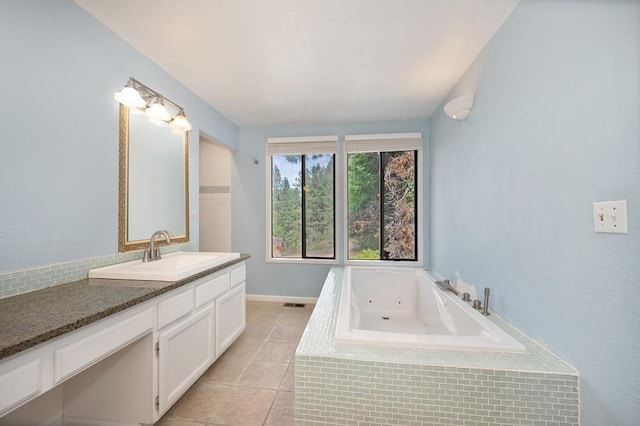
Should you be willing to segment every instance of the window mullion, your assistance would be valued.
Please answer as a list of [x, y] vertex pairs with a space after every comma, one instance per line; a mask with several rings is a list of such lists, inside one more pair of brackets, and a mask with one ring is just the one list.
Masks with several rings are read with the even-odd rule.
[[421, 212], [418, 207], [418, 192], [419, 188], [418, 183], [418, 151], [414, 149], [414, 159], [413, 163], [414, 173], [414, 227], [414, 260], [418, 260], [419, 247], [418, 240], [418, 234], [419, 230], [418, 225], [418, 216]]
[[379, 222], [380, 229], [379, 246], [380, 247], [379, 254], [379, 259], [385, 259], [389, 256], [385, 256], [385, 247], [384, 243], [385, 239], [385, 216], [384, 201], [385, 197], [384, 182], [384, 163], [384, 153], [378, 153], [379, 157], [379, 195], [379, 209], [380, 213]]
[[306, 183], [306, 170], [305, 157], [306, 157], [303, 153], [301, 156], [301, 167], [302, 165], [301, 174], [301, 217], [301, 257], [306, 258], [306, 198], [306, 193], [305, 189]]

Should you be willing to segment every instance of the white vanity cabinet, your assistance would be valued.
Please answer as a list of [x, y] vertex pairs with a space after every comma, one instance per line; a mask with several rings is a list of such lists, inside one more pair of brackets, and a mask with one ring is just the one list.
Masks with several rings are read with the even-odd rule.
[[[222, 283], [220, 295], [229, 290], [229, 271], [198, 280], [186, 290], [177, 289], [176, 294], [158, 303], [158, 339], [155, 345], [155, 349], [158, 359], [158, 396], [157, 400], [158, 416], [162, 415], [202, 374], [215, 360], [215, 308], [214, 299], [202, 296], [203, 291], [207, 290], [215, 283]], [[206, 295], [211, 295], [210, 290]]]
[[158, 405], [159, 415], [163, 414], [206, 370], [215, 360], [215, 355], [213, 346], [214, 336], [214, 306], [210, 305], [164, 331], [160, 332], [157, 345], [159, 372], [159, 386]]
[[216, 356], [219, 357], [237, 338], [242, 333], [246, 327], [246, 293], [245, 289], [246, 267], [242, 265], [235, 268], [230, 271], [230, 277], [231, 291], [216, 300]]
[[159, 389], [157, 401], [158, 418], [164, 414], [238, 337], [246, 327], [245, 285], [246, 267], [241, 263], [223, 271], [200, 279], [184, 290], [174, 290], [175, 294], [158, 303], [158, 340], [155, 348], [158, 358], [158, 381]]
[[245, 267], [243, 261], [147, 301], [4, 360], [0, 361], [0, 425], [17, 424], [48, 424], [62, 421], [118, 424], [153, 424], [164, 414], [240, 335], [246, 326], [245, 289]]

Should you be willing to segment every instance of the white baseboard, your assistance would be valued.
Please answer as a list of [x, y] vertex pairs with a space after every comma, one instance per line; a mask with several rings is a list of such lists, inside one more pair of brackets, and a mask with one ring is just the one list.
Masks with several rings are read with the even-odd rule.
[[276, 302], [283, 303], [304, 303], [313, 304], [317, 303], [318, 297], [306, 297], [284, 296], [264, 295], [246, 294], [246, 300], [249, 301]]
[[118, 423], [110, 422], [99, 420], [95, 420], [73, 417], [64, 416], [61, 420], [60, 426], [70, 425], [77, 426], [75, 425], [98, 426], [139, 426], [141, 423]]

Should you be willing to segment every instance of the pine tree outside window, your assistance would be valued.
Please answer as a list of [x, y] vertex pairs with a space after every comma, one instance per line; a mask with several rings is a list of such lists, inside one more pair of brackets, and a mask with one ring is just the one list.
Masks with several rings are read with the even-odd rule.
[[269, 138], [267, 148], [267, 152], [270, 163], [270, 180], [268, 214], [269, 218], [270, 238], [267, 249], [268, 260], [305, 260], [336, 261], [335, 228], [335, 215], [336, 211], [335, 194], [335, 157], [337, 137], [311, 137], [309, 138]]

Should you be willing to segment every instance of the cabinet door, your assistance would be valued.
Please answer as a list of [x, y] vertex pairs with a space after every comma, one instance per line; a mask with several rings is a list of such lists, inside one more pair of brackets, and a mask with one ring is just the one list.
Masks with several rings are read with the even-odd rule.
[[22, 402], [37, 394], [41, 391], [41, 360], [38, 358], [19, 366], [0, 373], [0, 408], [0, 413], [2, 415], [10, 409]]
[[239, 336], [244, 330], [246, 326], [245, 284], [243, 283], [216, 300], [216, 358], [220, 356]]
[[186, 391], [215, 360], [213, 348], [214, 336], [214, 306], [212, 305], [159, 334], [158, 360], [159, 366], [159, 410], [161, 415]]

